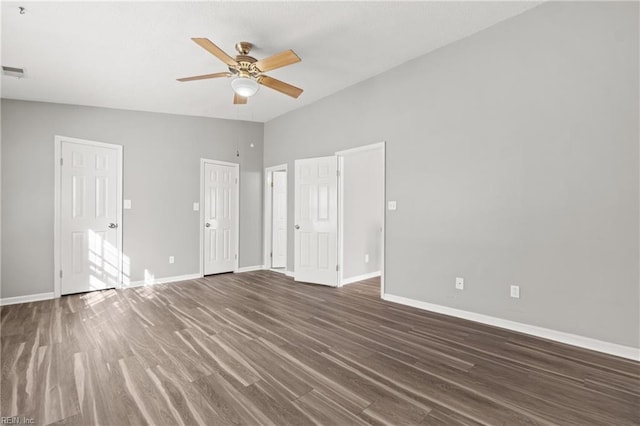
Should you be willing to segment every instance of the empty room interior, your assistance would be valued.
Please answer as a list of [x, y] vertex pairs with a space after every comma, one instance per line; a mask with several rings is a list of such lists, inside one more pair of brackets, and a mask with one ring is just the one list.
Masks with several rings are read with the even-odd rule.
[[0, 423], [44, 425], [640, 425], [640, 1], [621, 1], [129, 2], [1, 2]]

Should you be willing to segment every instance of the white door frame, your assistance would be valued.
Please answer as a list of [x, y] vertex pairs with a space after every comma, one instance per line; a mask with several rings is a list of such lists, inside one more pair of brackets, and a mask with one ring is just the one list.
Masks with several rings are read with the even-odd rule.
[[118, 251], [118, 269], [116, 277], [117, 281], [116, 288], [122, 288], [123, 284], [122, 268], [123, 252], [123, 225], [122, 221], [123, 213], [123, 149], [122, 145], [118, 145], [94, 141], [55, 135], [54, 140], [54, 297], [58, 299], [61, 295], [61, 278], [60, 273], [62, 268], [61, 247], [61, 215], [60, 211], [61, 207], [61, 145], [63, 141], [79, 144], [104, 148], [115, 149], [117, 152], [119, 163], [117, 171], [117, 179], [118, 179], [116, 200], [117, 204], [116, 210], [118, 227], [116, 231], [119, 244]]
[[[265, 184], [264, 193], [264, 218], [263, 239], [264, 243], [263, 252], [263, 267], [266, 269], [271, 269], [271, 259], [270, 257], [272, 241], [272, 198], [273, 188], [271, 187], [272, 177], [272, 173], [275, 171], [282, 171], [287, 172], [287, 187], [289, 179], [288, 170], [288, 163], [265, 168], [265, 175], [264, 180]], [[277, 269], [276, 272], [284, 272], [288, 271], [288, 241], [287, 244], [287, 259], [285, 262], [284, 270]], [[289, 219], [287, 216], [287, 232], [289, 229]], [[287, 207], [289, 198], [288, 191], [287, 193]]]
[[212, 164], [235, 167], [236, 177], [237, 175], [236, 185], [235, 222], [236, 222], [235, 237], [235, 245], [237, 253], [235, 254], [234, 267], [233, 273], [238, 272], [240, 246], [239, 245], [239, 230], [240, 222], [239, 209], [240, 201], [239, 181], [240, 179], [239, 164], [235, 163], [221, 161], [201, 158], [200, 161], [200, 190], [199, 213], [199, 244], [200, 248], [199, 253], [199, 275], [204, 278], [204, 233], [205, 229], [204, 222], [204, 213], [205, 193], [204, 195], [205, 164]]
[[338, 180], [338, 258], [339, 264], [338, 287], [342, 287], [344, 279], [344, 234], [343, 230], [344, 216], [344, 187], [343, 170], [344, 156], [358, 152], [373, 150], [381, 150], [383, 158], [382, 171], [383, 175], [382, 184], [382, 195], [383, 202], [381, 207], [382, 213], [382, 224], [381, 241], [380, 262], [381, 284], [381, 298], [385, 293], [385, 254], [386, 246], [385, 247], [386, 212], [386, 141], [367, 145], [345, 150], [339, 151], [334, 154], [338, 157], [338, 169], [339, 173]]

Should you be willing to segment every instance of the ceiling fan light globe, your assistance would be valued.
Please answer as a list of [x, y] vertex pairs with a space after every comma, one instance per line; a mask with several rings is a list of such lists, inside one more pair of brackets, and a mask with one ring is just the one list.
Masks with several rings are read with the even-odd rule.
[[245, 97], [250, 97], [256, 94], [259, 88], [259, 84], [253, 79], [245, 77], [237, 77], [231, 81], [231, 85], [234, 92], [240, 96]]

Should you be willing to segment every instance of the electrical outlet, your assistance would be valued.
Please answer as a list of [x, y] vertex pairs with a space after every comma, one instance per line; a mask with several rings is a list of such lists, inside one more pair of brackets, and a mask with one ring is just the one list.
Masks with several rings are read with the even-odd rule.
[[170, 256], [169, 259], [169, 263], [172, 264], [176, 261], [175, 260], [174, 256]]
[[193, 205], [193, 211], [199, 211], [199, 204], [198, 202], [194, 202]]
[[455, 283], [455, 285], [456, 289], [460, 290], [464, 290], [464, 279], [460, 277], [457, 277]]
[[389, 201], [388, 204], [388, 210], [393, 211], [395, 211], [397, 208], [397, 202], [395, 201]]
[[520, 289], [518, 285], [511, 285], [510, 288], [510, 296], [513, 298], [520, 298]]
[[364, 262], [367, 263], [369, 263], [369, 254], [365, 254], [364, 258]]

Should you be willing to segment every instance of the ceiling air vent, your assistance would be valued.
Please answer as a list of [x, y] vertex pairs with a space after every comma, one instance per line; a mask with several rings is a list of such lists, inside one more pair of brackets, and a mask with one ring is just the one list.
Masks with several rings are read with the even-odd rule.
[[2, 74], [8, 76], [19, 78], [25, 77], [24, 76], [24, 69], [22, 68], [12, 67], [6, 66], [2, 66]]

